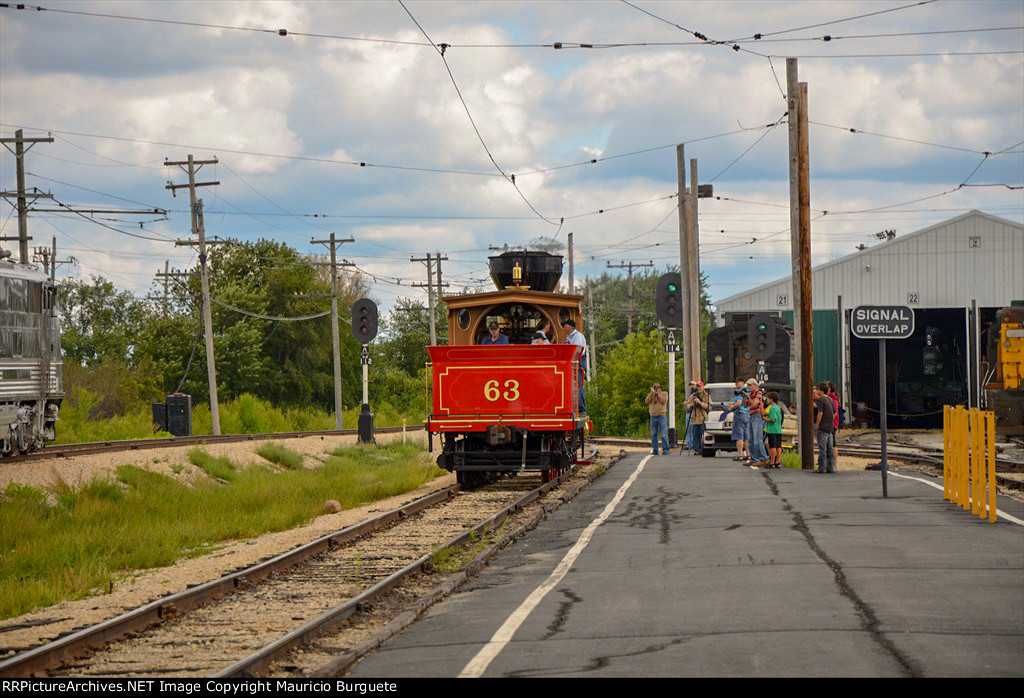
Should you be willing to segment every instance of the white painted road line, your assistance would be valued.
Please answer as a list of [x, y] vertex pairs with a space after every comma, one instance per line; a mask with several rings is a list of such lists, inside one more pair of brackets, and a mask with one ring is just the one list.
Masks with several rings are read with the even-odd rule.
[[[890, 470], [889, 475], [906, 479], [913, 480], [923, 483], [941, 491], [945, 491], [942, 486], [930, 481], [897, 473]], [[1016, 524], [1024, 526], [1024, 521], [1002, 511], [997, 508], [996, 515]], [[986, 505], [986, 511], [988, 511], [988, 505]]]
[[576, 560], [589, 543], [596, 530], [612, 513], [627, 491], [635, 481], [652, 455], [647, 455], [596, 519], [591, 522], [545, 582], [535, 589], [519, 607], [513, 612], [492, 637], [459, 674], [459, 678], [476, 678], [482, 676], [490, 664], [509, 643], [517, 630], [541, 601], [565, 576]]

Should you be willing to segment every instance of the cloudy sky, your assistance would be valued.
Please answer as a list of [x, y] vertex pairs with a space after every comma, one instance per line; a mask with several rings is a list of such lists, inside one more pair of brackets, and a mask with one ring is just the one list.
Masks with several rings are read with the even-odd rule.
[[[789, 270], [787, 128], [784, 122], [785, 56], [798, 56], [800, 79], [809, 83], [814, 263], [847, 254], [888, 228], [902, 235], [975, 208], [1016, 221], [1024, 220], [1024, 192], [1024, 167], [1024, 5], [1020, 0], [903, 2], [564, 2], [287, 2], [61, 2], [0, 9], [0, 131], [7, 138], [20, 126], [31, 137], [52, 132], [55, 142], [35, 145], [27, 156], [27, 182], [70, 206], [117, 209], [164, 208], [168, 218], [101, 213], [94, 222], [72, 214], [35, 214], [29, 225], [36, 245], [56, 237], [60, 254], [81, 261], [60, 274], [100, 274], [142, 296], [165, 261], [184, 269], [195, 255], [170, 241], [189, 235], [187, 191], [172, 197], [165, 183], [188, 181], [183, 171], [163, 166], [164, 159], [219, 158], [198, 177], [221, 185], [202, 189], [208, 235], [276, 239], [313, 253], [312, 238], [354, 236], [341, 253], [374, 279], [374, 296], [387, 306], [398, 296], [418, 297], [425, 266], [408, 258], [440, 251], [452, 287], [485, 284], [488, 247], [575, 235], [577, 276], [600, 273], [608, 263], [678, 263], [675, 143], [686, 142], [686, 158], [698, 158], [700, 183], [712, 183], [718, 199], [700, 200], [701, 262], [717, 299], [784, 275]], [[14, 158], [5, 150], [0, 158], [0, 188], [15, 189]], [[17, 235], [17, 217], [7, 202], [0, 204], [3, 235]]]

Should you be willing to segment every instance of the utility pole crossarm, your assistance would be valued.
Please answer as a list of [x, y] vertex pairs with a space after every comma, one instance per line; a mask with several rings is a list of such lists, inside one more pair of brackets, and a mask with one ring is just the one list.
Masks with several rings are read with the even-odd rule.
[[654, 266], [653, 261], [646, 263], [635, 263], [631, 261], [613, 265], [607, 261], [607, 268], [624, 268], [628, 270], [627, 276], [628, 280], [627, 293], [628, 294], [629, 308], [625, 311], [627, 314], [627, 334], [632, 333], [632, 323], [633, 317], [637, 312], [634, 307], [632, 278], [634, 269]]
[[[28, 234], [28, 198], [36, 199], [41, 198], [52, 198], [52, 195], [39, 193], [30, 194], [26, 193], [25, 172], [25, 153], [37, 142], [53, 142], [53, 136], [33, 138], [24, 138], [22, 129], [17, 129], [14, 138], [0, 138], [0, 143], [15, 155], [16, 161], [16, 169], [17, 191], [13, 193], [4, 192], [3, 197], [17, 198], [18, 224], [18, 235], [20, 262], [26, 266], [29, 262], [29, 242], [30, 238]], [[14, 151], [9, 147], [7, 143], [15, 143]], [[27, 142], [29, 147], [24, 147]], [[8, 238], [0, 238], [1, 241]]]

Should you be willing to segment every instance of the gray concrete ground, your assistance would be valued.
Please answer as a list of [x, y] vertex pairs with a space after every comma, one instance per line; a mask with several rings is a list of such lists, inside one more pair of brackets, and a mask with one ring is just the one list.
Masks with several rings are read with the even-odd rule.
[[[789, 470], [751, 471], [727, 459], [672, 455], [653, 457], [561, 581], [543, 598], [489, 665], [483, 676], [1024, 676], [1024, 527], [1004, 520], [989, 525], [943, 501], [941, 492], [920, 482], [889, 476], [889, 498], [882, 499], [879, 472], [845, 472], [822, 475]], [[585, 530], [637, 468], [643, 455], [625, 458], [568, 505], [497, 558], [484, 572], [398, 637], [356, 666], [353, 676], [457, 676], [517, 607], [547, 578]], [[1024, 504], [1004, 498], [998, 508], [1024, 520]]]

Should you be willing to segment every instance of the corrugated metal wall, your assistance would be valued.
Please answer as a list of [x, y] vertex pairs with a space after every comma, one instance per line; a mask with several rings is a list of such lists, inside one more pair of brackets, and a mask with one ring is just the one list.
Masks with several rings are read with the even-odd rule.
[[[975, 211], [873, 247], [867, 250], [815, 268], [812, 273], [812, 300], [814, 310], [836, 309], [838, 296], [842, 295], [845, 309], [861, 305], [906, 305], [919, 308], [960, 308], [976, 300], [980, 307], [1004, 307], [1012, 300], [1024, 298], [1024, 226]], [[719, 313], [793, 310], [789, 277], [777, 282], [716, 302]]]

